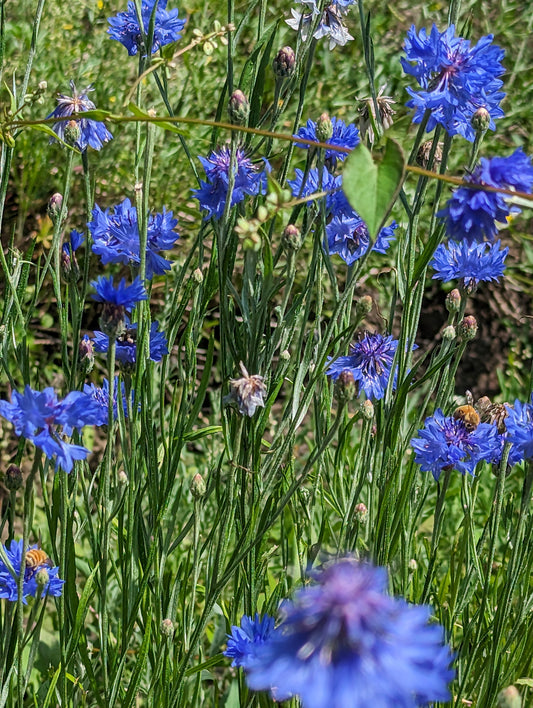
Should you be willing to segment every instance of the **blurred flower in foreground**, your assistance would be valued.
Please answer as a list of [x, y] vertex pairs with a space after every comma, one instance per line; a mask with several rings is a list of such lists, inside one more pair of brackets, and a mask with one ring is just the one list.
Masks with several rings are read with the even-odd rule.
[[[223, 147], [218, 151], [212, 152], [208, 158], [199, 157], [207, 177], [207, 181], [201, 181], [199, 189], [193, 190], [193, 197], [199, 200], [200, 208], [207, 212], [205, 218], [221, 218], [224, 212], [228, 191], [231, 160], [231, 151], [229, 147]], [[266, 171], [271, 168], [265, 159], [266, 170], [262, 170], [249, 159], [242, 148], [236, 149], [234, 168], [234, 185], [231, 198], [231, 207], [243, 201], [246, 195], [257, 195], [266, 191]]]
[[498, 241], [493, 244], [486, 242], [470, 244], [464, 241], [458, 242], [451, 241], [446, 245], [440, 244], [435, 251], [431, 266], [436, 272], [432, 278], [448, 282], [455, 279], [462, 279], [466, 288], [472, 290], [476, 288], [479, 282], [498, 280], [505, 270], [504, 262], [510, 248], [500, 248], [502, 242]]
[[233, 658], [231, 667], [242, 667], [246, 669], [249, 664], [255, 657], [257, 648], [266, 641], [271, 638], [276, 631], [274, 627], [275, 621], [273, 617], [265, 614], [261, 620], [256, 612], [254, 620], [246, 615], [242, 617], [240, 626], [231, 626], [231, 635], [228, 635], [227, 649], [223, 653], [224, 655]]
[[[95, 253], [100, 256], [103, 264], [114, 263], [132, 264], [136, 266], [140, 265], [140, 245], [138, 219], [136, 207], [132, 206], [128, 198], [114, 207], [114, 213], [110, 213], [109, 208], [104, 211], [96, 204], [92, 212], [93, 220], [87, 224], [94, 242], [92, 248]], [[179, 237], [174, 229], [179, 220], [173, 218], [173, 212], [167, 211], [164, 206], [162, 213], [149, 214], [147, 228], [146, 259], [146, 278], [151, 279], [154, 274], [159, 275], [170, 269], [171, 262], [158, 255], [160, 251], [172, 248]]]
[[[446, 218], [447, 233], [452, 238], [459, 241], [463, 239], [470, 243], [483, 241], [485, 237], [489, 240], [493, 240], [498, 230], [496, 222], [505, 223], [508, 216], [512, 213], [520, 213], [519, 207], [511, 206], [506, 202], [506, 195], [465, 186], [456, 189], [444, 208], [437, 215]], [[483, 158], [472, 174], [465, 179], [473, 185], [485, 185], [490, 187], [510, 189], [530, 193], [533, 185], [533, 169], [530, 158], [520, 149], [516, 149], [513, 154], [507, 157]]]
[[[351, 371], [356, 382], [359, 382], [359, 392], [363, 391], [368, 399], [382, 399], [385, 393], [391, 373], [394, 356], [398, 343], [391, 335], [384, 336], [376, 332], [372, 333], [367, 332], [358, 341], [351, 345], [350, 349], [351, 353], [347, 356], [341, 356], [330, 362], [330, 366], [326, 373], [336, 380], [345, 369]], [[393, 386], [396, 385], [397, 371], [395, 373]]]
[[[84, 392], [98, 405], [98, 416], [95, 425], [100, 426], [108, 424], [109, 387], [109, 383], [108, 379], [104, 378], [101, 388], [92, 383], [84, 385]], [[113, 417], [116, 421], [118, 417], [117, 405], [118, 393], [118, 377], [115, 377], [113, 403]], [[128, 409], [124, 383], [122, 380], [121, 388], [124, 416], [128, 417]]]
[[[333, 145], [351, 150], [357, 146], [360, 142], [358, 129], [352, 124], [347, 125], [339, 118], [331, 117], [332, 135], [323, 141], [317, 134], [317, 123], [312, 120], [308, 120], [305, 127], [300, 128], [298, 132], [294, 137], [320, 142], [326, 142]], [[335, 167], [337, 160], [344, 161], [348, 153], [338, 152], [334, 150], [327, 149], [325, 153], [325, 157], [333, 169]], [[305, 149], [309, 149], [313, 146], [301, 143], [296, 143], [297, 146]]]
[[[86, 425], [95, 425], [98, 415], [98, 410], [95, 404], [86, 394], [79, 391], [72, 391], [60, 402], [51, 386], [42, 392], [35, 391], [27, 385], [22, 394], [14, 391], [12, 395], [12, 402], [0, 401], [0, 414], [14, 424], [16, 435], [25, 437], [42, 450], [49, 459], [56, 457], [55, 468], [60, 467], [68, 473], [72, 470], [74, 460], [85, 459], [90, 452], [84, 447], [63, 441], [63, 435], [70, 436], [74, 430], [80, 431]], [[62, 426], [62, 432], [57, 428]]]
[[498, 77], [505, 72], [501, 62], [505, 52], [492, 43], [493, 35], [484, 36], [472, 47], [470, 41], [455, 36], [455, 26], [451, 26], [441, 34], [434, 24], [429, 35], [422, 28], [417, 35], [415, 25], [408, 31], [405, 46], [406, 58], [400, 59], [405, 73], [414, 77], [423, 89], [418, 92], [411, 88], [406, 89], [413, 98], [406, 105], [415, 109], [413, 122], [420, 123], [429, 109], [430, 115], [426, 128], [427, 133], [431, 131], [440, 123], [450, 136], [458, 134], [473, 142], [476, 132], [471, 122], [474, 114], [481, 107], [486, 109], [490, 117], [489, 128], [495, 129], [494, 119], [501, 118], [504, 114], [499, 105], [505, 95], [500, 90], [504, 83]]
[[264, 397], [267, 393], [267, 389], [262, 376], [258, 375], [249, 375], [243, 363], [240, 361], [240, 367], [242, 374], [242, 378], [236, 379], [230, 379], [230, 393], [224, 399], [224, 404], [236, 403], [240, 414], [252, 417], [258, 407], [264, 407]]
[[[26, 604], [26, 596], [41, 597], [48, 595], [56, 597], [62, 595], [62, 587], [65, 581], [57, 577], [59, 567], [53, 567], [51, 562], [44, 552], [35, 545], [28, 548], [26, 552], [24, 567], [24, 578], [22, 590], [23, 600]], [[16, 577], [14, 577], [8, 565], [0, 557], [0, 597], [13, 602], [17, 602], [18, 594], [18, 578], [21, 572], [23, 549], [23, 539], [18, 541], [12, 540], [9, 547], [4, 546], [4, 553]], [[39, 571], [46, 571], [44, 574]]]
[[516, 400], [513, 407], [508, 406], [508, 414], [505, 420], [505, 424], [508, 435], [508, 440], [513, 443], [519, 453], [526, 459], [533, 459], [533, 393], [530, 403], [523, 403]]
[[[326, 227], [329, 254], [337, 254], [350, 266], [359, 259], [367, 252], [370, 242], [367, 226], [355, 211], [353, 216], [335, 216]], [[372, 247], [372, 252], [385, 253], [394, 239], [394, 232], [398, 225], [394, 220], [389, 226], [381, 229]]]
[[[185, 20], [178, 19], [179, 9], [166, 10], [167, 0], [143, 0], [141, 6], [143, 30], [146, 36], [149, 32], [150, 22], [154, 6], [157, 1], [157, 7], [155, 15], [151, 53], [155, 52], [160, 48], [181, 39], [180, 31], [185, 27]], [[133, 0], [128, 1], [127, 12], [119, 12], [116, 16], [108, 18], [109, 26], [108, 32], [111, 38], [120, 42], [126, 47], [129, 55], [134, 56], [140, 49], [144, 57], [148, 53], [145, 48], [137, 14]]]
[[435, 480], [439, 479], [442, 470], [453, 468], [463, 474], [468, 473], [473, 476], [476, 465], [483, 460], [490, 462], [496, 457], [501, 455], [500, 438], [496, 426], [480, 422], [473, 430], [461, 419], [451, 416], [445, 417], [441, 409], [437, 409], [433, 416], [428, 417], [424, 422], [424, 429], [418, 431], [419, 435], [410, 441], [415, 451], [415, 462], [421, 466], [421, 470], [431, 472]]
[[[127, 316], [124, 319], [125, 329], [117, 338], [115, 343], [116, 349], [115, 353], [117, 361], [123, 364], [134, 364], [136, 361], [137, 343], [136, 345], [138, 324], [130, 322]], [[164, 355], [168, 354], [168, 349], [167, 340], [164, 332], [159, 331], [159, 323], [155, 321], [151, 324], [149, 339], [149, 359], [155, 362], [160, 361]], [[109, 346], [109, 338], [107, 334], [99, 331], [94, 331], [94, 348], [96, 352], [107, 353]]]
[[[354, 40], [343, 23], [343, 17], [348, 11], [349, 6], [355, 3], [355, 0], [339, 0], [335, 2], [327, 2], [322, 12], [320, 22], [312, 35], [317, 40], [327, 36], [329, 40], [329, 51], [338, 46], [344, 46], [349, 41]], [[307, 11], [301, 12], [291, 9], [292, 18], [285, 21], [291, 28], [301, 32], [301, 39], [305, 42], [310, 30], [315, 24], [316, 17], [321, 13], [316, 0], [296, 0], [301, 4], [307, 7]]]
[[429, 607], [408, 604], [405, 600], [387, 595], [387, 570], [345, 559], [325, 567], [314, 574], [315, 584], [297, 590], [293, 599], [284, 601], [280, 609], [282, 622], [272, 635], [257, 647], [253, 656], [245, 666], [247, 684], [254, 690], [270, 691], [275, 700], [280, 701], [298, 695], [304, 708], [364, 708], [374, 705], [383, 708], [412, 708], [430, 701], [448, 701], [450, 696], [447, 686], [455, 675], [450, 666], [452, 658], [449, 648], [444, 644], [444, 632], [441, 626], [429, 623], [431, 612]]
[[[61, 118], [72, 117], [72, 121], [63, 120], [53, 124], [52, 129], [63, 141], [69, 143], [69, 132], [76, 137], [72, 142], [80, 152], [84, 152], [89, 146], [96, 150], [100, 150], [106, 142], [112, 139], [112, 135], [107, 129], [104, 123], [89, 119], [80, 118], [79, 114], [96, 108], [95, 104], [88, 98], [87, 93], [94, 89], [90, 86], [78, 94], [74, 81], [70, 81], [72, 96], [59, 94], [57, 108], [46, 118]], [[68, 125], [75, 121], [75, 126]], [[50, 142], [54, 142], [54, 138], [50, 138]], [[64, 134], [67, 128], [67, 136]]]

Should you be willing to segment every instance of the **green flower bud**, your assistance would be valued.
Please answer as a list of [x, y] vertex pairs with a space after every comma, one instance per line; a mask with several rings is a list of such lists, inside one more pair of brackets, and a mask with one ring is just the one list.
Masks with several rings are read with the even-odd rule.
[[280, 49], [273, 61], [273, 69], [275, 76], [281, 79], [290, 77], [294, 71], [295, 65], [295, 54], [293, 49], [289, 46], [286, 46]]
[[454, 289], [446, 295], [446, 308], [448, 312], [453, 313], [459, 312], [461, 304], [461, 295], [459, 289]]
[[203, 478], [200, 473], [196, 473], [193, 478], [190, 485], [190, 490], [192, 495], [195, 499], [199, 499], [205, 496], [206, 490], [206, 484]]
[[250, 111], [250, 105], [248, 99], [242, 91], [237, 89], [233, 93], [230, 98], [228, 106], [228, 113], [231, 123], [238, 125], [246, 125]]
[[366, 295], [358, 299], [356, 303], [356, 314], [359, 319], [370, 313], [372, 309], [373, 303], [372, 296]]
[[477, 321], [474, 316], [466, 316], [462, 321], [459, 326], [459, 334], [465, 341], [469, 341], [473, 340], [476, 336], [478, 330], [478, 326]]
[[301, 234], [299, 229], [293, 224], [289, 224], [285, 229], [282, 235], [281, 244], [283, 249], [287, 252], [296, 252], [300, 249], [302, 245]]
[[160, 627], [160, 631], [163, 636], [164, 637], [169, 639], [173, 637], [175, 631], [174, 624], [171, 619], [167, 618], [162, 621]]
[[331, 138], [333, 134], [333, 128], [331, 120], [329, 115], [324, 112], [318, 119], [316, 123], [316, 136], [320, 142], [328, 142]]
[[69, 145], [74, 146], [79, 139], [81, 134], [81, 130], [78, 121], [74, 120], [70, 120], [65, 127], [64, 134], [64, 138], [65, 142]]
[[471, 124], [475, 131], [479, 133], [483, 133], [487, 131], [490, 126], [491, 118], [490, 114], [485, 107], [479, 107], [474, 113], [471, 119]]
[[23, 478], [21, 470], [17, 465], [11, 464], [7, 469], [5, 473], [4, 483], [6, 487], [9, 491], [17, 491], [22, 486], [23, 482]]
[[521, 708], [522, 702], [519, 692], [515, 686], [512, 685], [507, 687], [500, 692], [497, 697], [497, 708]]
[[349, 369], [345, 369], [340, 373], [335, 382], [334, 391], [334, 398], [340, 403], [345, 403], [351, 401], [357, 396], [358, 388], [353, 374]]
[[55, 193], [50, 197], [47, 208], [47, 213], [49, 217], [54, 225], [58, 222], [61, 216], [63, 200], [63, 195], [59, 193]]

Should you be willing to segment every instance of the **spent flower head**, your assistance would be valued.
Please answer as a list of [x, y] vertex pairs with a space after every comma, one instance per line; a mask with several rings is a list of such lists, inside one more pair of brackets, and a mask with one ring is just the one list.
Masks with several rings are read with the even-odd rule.
[[[79, 115], [87, 111], [93, 110], [97, 107], [88, 97], [87, 93], [94, 89], [90, 86], [79, 94], [72, 80], [70, 84], [72, 96], [58, 94], [58, 105], [55, 110], [46, 117], [48, 118], [65, 118], [70, 117], [72, 121], [62, 120], [52, 125], [52, 129], [60, 139], [67, 143], [71, 142], [80, 152], [84, 152], [89, 146], [96, 150], [100, 150], [106, 142], [113, 138], [103, 122], [83, 118]], [[73, 125], [66, 126], [74, 121], [75, 132], [72, 131]], [[75, 139], [69, 140], [68, 130]], [[50, 142], [54, 142], [54, 138], [50, 138]]]
[[420, 123], [428, 110], [430, 114], [426, 128], [427, 133], [440, 123], [450, 136], [459, 134], [471, 141], [475, 140], [476, 131], [472, 124], [472, 117], [480, 107], [486, 108], [490, 117], [489, 128], [495, 129], [494, 120], [504, 115], [500, 103], [505, 95], [500, 90], [504, 82], [498, 78], [505, 72], [501, 62], [505, 52], [493, 43], [493, 35], [483, 36], [475, 46], [468, 40], [455, 36], [455, 29], [453, 25], [441, 33], [434, 24], [429, 34], [422, 28], [418, 33], [413, 25], [408, 32], [404, 47], [407, 57], [400, 59], [405, 73], [415, 77], [422, 90], [407, 89], [412, 98], [406, 105], [415, 109], [414, 122]]
[[450, 697], [448, 685], [455, 673], [450, 668], [452, 656], [444, 641], [444, 630], [438, 624], [430, 623], [431, 611], [429, 607], [410, 604], [401, 598], [394, 598], [387, 594], [387, 574], [385, 569], [359, 563], [351, 559], [343, 559], [312, 574], [316, 583], [297, 590], [292, 600], [283, 601], [280, 609], [282, 621], [273, 634], [256, 648], [254, 654], [245, 666], [247, 684], [254, 690], [270, 691], [274, 699], [280, 701], [298, 695], [304, 708], [367, 708], [371, 706], [412, 708], [433, 701], [447, 701]]
[[235, 403], [241, 415], [253, 416], [258, 407], [264, 407], [264, 398], [267, 392], [263, 377], [259, 375], [250, 375], [242, 362], [240, 362], [240, 366], [242, 377], [237, 379], [230, 379], [230, 392], [224, 399], [224, 404]]
[[[115, 16], [108, 18], [109, 27], [108, 32], [111, 38], [120, 42], [125, 46], [130, 56], [136, 55], [139, 50], [144, 57], [149, 53], [153, 53], [162, 47], [177, 41], [181, 38], [181, 31], [185, 25], [185, 21], [178, 18], [179, 13], [178, 8], [167, 10], [167, 0], [142, 0], [141, 7], [142, 30], [133, 0], [129, 0], [126, 12], [120, 12]], [[150, 25], [155, 6], [151, 52], [147, 51], [145, 44], [148, 38]]]
[[[0, 560], [0, 597], [16, 603], [18, 596], [18, 579], [23, 572], [24, 578], [22, 588], [22, 598], [25, 605], [27, 596], [42, 598], [48, 595], [58, 597], [62, 594], [62, 587], [65, 581], [58, 577], [59, 568], [53, 566], [52, 562], [40, 548], [36, 545], [28, 547], [24, 554], [23, 539], [18, 541], [12, 540], [9, 547], [4, 546], [2, 556]], [[8, 560], [9, 565], [3, 560], [4, 556]], [[46, 570], [46, 575], [42, 574], [42, 570]]]

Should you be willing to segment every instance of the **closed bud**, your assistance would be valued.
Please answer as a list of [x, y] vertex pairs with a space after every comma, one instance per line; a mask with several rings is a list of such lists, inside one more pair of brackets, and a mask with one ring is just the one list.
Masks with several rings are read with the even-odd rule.
[[299, 229], [293, 224], [289, 224], [285, 229], [282, 235], [281, 244], [283, 249], [288, 252], [296, 252], [300, 249], [302, 245], [301, 234]]
[[344, 369], [339, 375], [335, 381], [334, 390], [334, 398], [340, 403], [345, 403], [354, 399], [357, 394], [357, 385], [355, 381], [353, 373], [348, 369]]
[[250, 105], [248, 99], [242, 91], [237, 89], [233, 93], [230, 98], [228, 105], [228, 113], [231, 123], [238, 125], [246, 125], [250, 111]]
[[172, 638], [174, 634], [175, 629], [174, 624], [171, 619], [167, 618], [162, 621], [160, 627], [160, 631], [164, 638]]
[[443, 329], [442, 334], [443, 339], [449, 341], [453, 341], [456, 337], [457, 335], [455, 327], [451, 325], [448, 326]]
[[192, 496], [196, 499], [200, 499], [205, 495], [206, 491], [206, 484], [201, 474], [200, 473], [196, 473], [193, 478], [190, 485], [190, 489]]
[[363, 524], [366, 520], [368, 515], [368, 511], [366, 505], [363, 503], [358, 503], [355, 508], [355, 520], [359, 523]]
[[64, 139], [67, 144], [73, 146], [77, 143], [80, 137], [81, 133], [80, 127], [78, 121], [74, 120], [69, 120], [66, 125], [64, 132]]
[[333, 128], [331, 120], [329, 115], [325, 111], [319, 118], [316, 123], [316, 133], [317, 139], [321, 142], [328, 142], [331, 138], [333, 134]]
[[129, 479], [127, 473], [123, 469], [118, 472], [117, 479], [118, 484], [123, 487], [127, 486], [129, 483]]
[[50, 197], [47, 208], [47, 213], [53, 224], [56, 225], [61, 217], [62, 208], [63, 202], [63, 195], [59, 193], [55, 193]]
[[47, 82], [48, 81], [44, 80], [38, 83], [38, 90], [42, 93], [44, 93], [47, 89]]
[[497, 697], [497, 708], [521, 708], [522, 704], [521, 698], [519, 692], [515, 686], [512, 685], [507, 687], [500, 692]]
[[459, 312], [461, 304], [461, 295], [459, 289], [454, 289], [448, 293], [446, 297], [446, 308], [448, 312], [453, 313]]
[[478, 330], [478, 326], [477, 321], [474, 316], [466, 316], [462, 321], [459, 326], [459, 332], [461, 336], [465, 341], [469, 341], [473, 340], [476, 336]]
[[418, 565], [416, 559], [410, 559], [408, 565], [409, 570], [410, 572], [414, 572], [418, 569]]
[[50, 580], [48, 570], [45, 568], [41, 568], [35, 575], [35, 580], [39, 588], [44, 588], [48, 584]]
[[6, 487], [9, 491], [16, 491], [22, 486], [23, 480], [21, 469], [17, 465], [11, 464], [7, 469], [5, 473], [4, 483]]
[[86, 374], [90, 373], [93, 369], [95, 357], [94, 356], [94, 349], [92, 340], [86, 335], [84, 335], [79, 344], [78, 365], [80, 370]]
[[202, 270], [200, 268], [196, 268], [193, 272], [192, 276], [194, 281], [199, 285], [203, 283], [204, 278]]
[[358, 299], [356, 303], [356, 313], [359, 318], [364, 317], [365, 315], [370, 313], [372, 309], [373, 303], [372, 296], [366, 295]]
[[293, 49], [289, 46], [286, 46], [280, 49], [273, 61], [273, 69], [275, 76], [281, 79], [290, 77], [294, 71], [295, 65], [295, 54]]
[[374, 414], [374, 406], [371, 400], [367, 399], [361, 404], [361, 410], [363, 418], [369, 421], [373, 420]]
[[474, 113], [471, 119], [471, 124], [475, 131], [479, 133], [483, 133], [487, 131], [490, 126], [491, 118], [490, 114], [485, 107], [479, 107]]

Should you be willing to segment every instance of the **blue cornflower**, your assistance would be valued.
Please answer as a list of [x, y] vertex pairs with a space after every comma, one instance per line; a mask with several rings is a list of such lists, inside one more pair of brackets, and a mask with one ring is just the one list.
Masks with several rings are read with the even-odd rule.
[[[358, 130], [353, 123], [347, 125], [340, 119], [332, 116], [331, 121], [333, 132], [330, 138], [326, 142], [333, 145], [346, 148], [351, 150], [357, 146], [360, 141]], [[325, 142], [317, 137], [316, 131], [317, 123], [312, 120], [308, 120], [305, 127], [301, 128], [295, 136], [303, 139], [320, 142]], [[335, 167], [337, 159], [343, 162], [347, 155], [333, 150], [326, 150], [325, 157], [333, 169]], [[296, 143], [297, 146], [306, 149], [310, 149], [309, 145], [301, 143]]]
[[523, 403], [516, 399], [513, 407], [508, 406], [508, 414], [505, 420], [505, 424], [507, 432], [507, 439], [514, 444], [513, 446], [522, 457], [526, 459], [533, 459], [533, 394], [530, 403]]
[[[71, 133], [76, 135], [74, 145], [80, 152], [84, 152], [89, 145], [96, 150], [100, 150], [104, 144], [113, 138], [103, 122], [83, 118], [79, 118], [79, 114], [96, 108], [95, 104], [88, 98], [87, 93], [94, 89], [90, 86], [78, 94], [74, 81], [69, 81], [73, 96], [67, 96], [59, 93], [57, 108], [46, 118], [60, 118], [71, 117], [76, 126], [68, 126]], [[65, 136], [65, 131], [69, 123], [66, 119], [53, 124], [52, 129], [63, 141], [69, 142]], [[50, 138], [50, 142], [54, 142], [54, 138]]]
[[[521, 446], [516, 444], [511, 444], [507, 461], [507, 467], [510, 468], [524, 460], [524, 455]], [[499, 435], [499, 443], [498, 448], [495, 452], [491, 460], [493, 465], [498, 465], [501, 463], [504, 447], [506, 443], [511, 442], [509, 435], [510, 434], [506, 432]]]
[[[312, 36], [317, 40], [327, 36], [329, 40], [329, 51], [338, 46], [344, 46], [349, 41], [354, 39], [349, 33], [343, 22], [343, 17], [348, 11], [350, 5], [354, 4], [355, 0], [340, 0], [327, 3], [322, 12], [322, 16], [319, 25]], [[300, 3], [307, 7], [309, 11], [301, 12], [291, 9], [292, 18], [285, 21], [291, 28], [301, 32], [302, 41], [306, 41], [310, 29], [315, 23], [315, 17], [321, 13], [316, 0], [300, 0]]]
[[[109, 382], [105, 377], [101, 388], [92, 383], [84, 385], [84, 392], [97, 404], [98, 410], [98, 417], [94, 425], [100, 426], [108, 424], [109, 387]], [[118, 389], [118, 377], [115, 377], [113, 403], [113, 416], [116, 421], [118, 415], [117, 407]], [[122, 380], [121, 388], [124, 416], [128, 417], [128, 409], [124, 382]]]
[[[42, 392], [35, 391], [27, 384], [22, 394], [14, 391], [12, 395], [12, 402], [0, 401], [0, 415], [13, 423], [17, 435], [24, 437], [43, 450], [48, 459], [56, 456], [55, 468], [62, 467], [68, 474], [72, 469], [74, 460], [85, 459], [90, 452], [85, 447], [67, 443], [63, 439], [63, 434], [69, 436], [75, 430], [80, 431], [86, 425], [94, 425], [98, 415], [96, 405], [81, 391], [72, 391], [60, 402], [51, 386]], [[62, 426], [62, 431], [58, 431], [58, 426]]]
[[[128, 317], [124, 318], [125, 330], [116, 338], [116, 360], [124, 364], [134, 364], [136, 360], [136, 341], [138, 324], [130, 322]], [[168, 345], [165, 333], [159, 330], [159, 323], [155, 321], [151, 323], [149, 343], [150, 359], [155, 362], [160, 361], [164, 355], [168, 354]], [[94, 331], [94, 347], [95, 351], [103, 353], [107, 352], [109, 347], [109, 339], [108, 335], [100, 331]]]
[[342, 176], [334, 177], [324, 166], [322, 174], [322, 181], [319, 186], [319, 173], [317, 168], [311, 168], [308, 172], [306, 178], [304, 172], [296, 167], [295, 172], [296, 178], [287, 182], [295, 198], [304, 198], [309, 196], [318, 192], [331, 192], [326, 197], [326, 209], [329, 213], [334, 209], [336, 202], [342, 183]]
[[250, 663], [254, 659], [257, 647], [272, 637], [275, 632], [275, 619], [266, 614], [262, 618], [256, 613], [254, 618], [246, 616], [242, 617], [240, 626], [231, 626], [231, 632], [228, 636], [227, 649], [222, 653], [233, 659], [231, 666], [247, 668]]
[[[446, 218], [447, 233], [452, 238], [459, 241], [464, 239], [469, 243], [482, 241], [485, 237], [489, 240], [493, 240], [498, 230], [496, 222], [505, 223], [509, 215], [520, 211], [517, 207], [511, 206], [505, 201], [505, 195], [464, 186], [457, 189], [444, 207], [437, 215]], [[511, 155], [504, 158], [499, 157], [490, 159], [482, 158], [480, 163], [466, 181], [474, 185], [485, 185], [498, 188], [514, 189], [524, 192], [530, 193], [533, 185], [533, 169], [530, 159], [520, 148]]]
[[[87, 224], [94, 242], [92, 248], [95, 253], [100, 256], [103, 264], [118, 263], [140, 265], [140, 245], [137, 210], [126, 197], [123, 202], [113, 207], [115, 213], [110, 213], [109, 208], [104, 211], [96, 204], [92, 212], [93, 220]], [[179, 236], [174, 230], [179, 220], [173, 218], [173, 212], [167, 211], [163, 206], [163, 213], [149, 214], [147, 228], [146, 261], [146, 278], [151, 279], [154, 274], [159, 275], [170, 269], [171, 262], [159, 255], [160, 251], [172, 248]]]
[[475, 430], [470, 430], [463, 421], [452, 416], [445, 417], [441, 409], [437, 409], [433, 416], [426, 418], [423, 429], [418, 431], [419, 437], [414, 438], [410, 441], [416, 453], [415, 458], [416, 463], [420, 465], [422, 471], [430, 471], [437, 481], [443, 469], [454, 468], [463, 474], [468, 473], [473, 476], [476, 465], [482, 460], [490, 461], [500, 454], [500, 440], [496, 426], [484, 423], [480, 423]]
[[[200, 208], [207, 212], [205, 219], [213, 217], [218, 219], [223, 215], [228, 192], [229, 173], [231, 161], [231, 149], [223, 146], [218, 152], [214, 151], [206, 158], [199, 157], [205, 172], [207, 181], [200, 180], [200, 188], [193, 191], [193, 197], [199, 200]], [[271, 169], [268, 163], [265, 159], [265, 170], [260, 170], [258, 165], [254, 165], [246, 155], [243, 149], [237, 148], [235, 159], [235, 179], [231, 199], [231, 207], [243, 201], [246, 195], [255, 195], [265, 193], [267, 181], [266, 171]]]
[[175, 42], [181, 38], [180, 31], [185, 27], [185, 20], [178, 19], [179, 9], [166, 10], [167, 0], [143, 0], [141, 8], [143, 31], [141, 30], [134, 2], [129, 0], [126, 12], [120, 12], [115, 16], [107, 19], [110, 26], [108, 32], [112, 39], [119, 41], [125, 46], [130, 56], [136, 55], [140, 49], [145, 57], [148, 52], [145, 48], [143, 34], [147, 35], [153, 10], [157, 2], [153, 34], [151, 53], [155, 52], [160, 48], [171, 43]]
[[427, 133], [440, 123], [451, 136], [458, 134], [473, 142], [476, 133], [471, 123], [474, 113], [481, 108], [487, 109], [490, 119], [489, 128], [495, 129], [494, 120], [505, 115], [499, 105], [505, 95], [500, 90], [504, 82], [498, 77], [505, 72], [501, 62], [505, 52], [492, 43], [493, 35], [483, 36], [474, 47], [469, 41], [455, 36], [455, 26], [451, 26], [441, 34], [434, 24], [429, 35], [424, 28], [418, 33], [413, 25], [408, 32], [405, 44], [406, 58], [401, 59], [403, 70], [416, 79], [423, 90], [418, 92], [411, 88], [407, 89], [412, 98], [406, 105], [415, 109], [414, 122], [419, 124], [429, 109], [430, 115], [426, 129]]
[[72, 230], [69, 237], [68, 241], [64, 241], [62, 247], [63, 253], [71, 257], [73, 256], [76, 250], [80, 247], [84, 240], [84, 234], [76, 230]]
[[450, 697], [447, 687], [455, 672], [449, 668], [452, 658], [449, 648], [444, 644], [444, 631], [438, 624], [430, 623], [431, 611], [429, 607], [409, 604], [402, 598], [393, 598], [387, 594], [387, 571], [383, 568], [377, 568], [345, 558], [314, 573], [316, 584], [299, 589], [292, 600], [285, 600], [281, 606], [282, 622], [273, 635], [257, 647], [254, 658], [246, 667], [246, 681], [252, 690], [269, 690], [276, 700], [284, 700], [298, 694], [304, 708], [360, 708], [375, 706], [382, 708], [412, 708], [430, 701], [447, 701]]
[[[24, 567], [24, 578], [22, 590], [23, 601], [26, 605], [26, 597], [31, 596], [36, 597], [40, 588], [40, 598], [48, 595], [56, 597], [62, 595], [62, 587], [65, 581], [58, 577], [59, 567], [53, 567], [50, 559], [41, 558], [42, 553], [32, 553], [39, 547], [35, 545], [27, 548]], [[9, 547], [4, 546], [4, 553], [10, 564], [12, 569], [0, 558], [0, 597], [13, 602], [18, 600], [18, 582], [17, 577], [20, 577], [23, 553], [23, 539], [18, 541], [12, 540]], [[42, 578], [37, 578], [40, 571], [45, 571]], [[44, 580], [40, 587], [37, 579]], [[12, 574], [11, 570], [13, 571], [16, 577]]]
[[[368, 230], [364, 222], [357, 213], [353, 211], [353, 216], [335, 216], [326, 227], [326, 231], [329, 254], [338, 254], [349, 265], [353, 264], [367, 252], [370, 241]], [[394, 237], [394, 232], [398, 225], [394, 220], [389, 226], [381, 229], [371, 250], [380, 253], [385, 253]]]
[[[359, 390], [364, 392], [367, 398], [379, 400], [384, 397], [390, 376], [394, 357], [398, 344], [398, 340], [393, 339], [392, 335], [384, 336], [376, 332], [372, 333], [367, 332], [360, 340], [350, 346], [351, 354], [347, 356], [341, 356], [330, 362], [330, 366], [326, 372], [328, 376], [331, 376], [335, 381], [344, 370], [348, 370], [353, 374], [355, 381], [359, 383]], [[393, 385], [396, 386], [397, 372], [395, 370]]]
[[118, 285], [114, 286], [114, 280], [113, 276], [108, 277], [100, 276], [96, 281], [91, 281], [91, 286], [95, 288], [96, 293], [91, 296], [94, 300], [123, 308], [125, 311], [130, 312], [136, 304], [142, 300], [146, 300], [148, 297], [143, 283], [140, 277], [136, 277], [131, 285], [126, 286], [126, 279], [122, 278]]
[[500, 249], [501, 241], [491, 244], [486, 242], [470, 244], [466, 241], [456, 242], [451, 240], [447, 245], [441, 244], [436, 249], [431, 266], [436, 272], [432, 279], [439, 279], [446, 282], [456, 279], [463, 279], [465, 288], [472, 289], [476, 288], [479, 282], [483, 282], [496, 280], [503, 275], [505, 268], [504, 262], [510, 248]]

